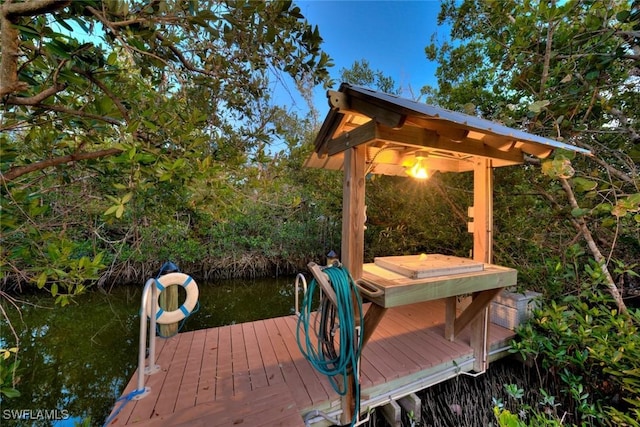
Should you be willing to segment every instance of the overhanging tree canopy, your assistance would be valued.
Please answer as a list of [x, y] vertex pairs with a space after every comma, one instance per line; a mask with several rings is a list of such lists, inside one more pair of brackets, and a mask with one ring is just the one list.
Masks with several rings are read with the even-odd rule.
[[275, 81], [286, 73], [300, 83], [314, 85], [328, 78], [329, 57], [320, 50], [321, 39], [318, 29], [309, 25], [292, 1], [259, 2], [198, 0], [100, 1], [6, 0], [0, 6], [1, 39], [0, 90], [2, 105], [0, 128], [0, 167], [3, 243], [0, 277], [10, 273], [22, 282], [51, 283], [55, 295], [59, 284], [72, 293], [102, 269], [100, 257], [92, 257], [99, 248], [87, 244], [87, 236], [68, 234], [79, 231], [69, 224], [87, 221], [84, 233], [90, 235], [124, 219], [134, 203], [137, 209], [112, 239], [100, 236], [106, 243], [139, 235], [156, 211], [154, 203], [182, 209], [224, 205], [224, 195], [243, 178], [242, 168], [249, 163], [251, 153], [259, 153], [280, 131], [274, 123], [283, 113], [270, 99]]
[[450, 108], [472, 110], [486, 117], [542, 135], [548, 135], [590, 150], [594, 156], [576, 161], [577, 168], [571, 167], [571, 157], [562, 155], [542, 164], [542, 170], [550, 179], [531, 191], [542, 195], [584, 240], [597, 265], [585, 267], [585, 273], [606, 285], [622, 311], [625, 307], [610, 270], [618, 270], [620, 287], [624, 287], [625, 279], [637, 274], [638, 228], [640, 222], [639, 139], [637, 110], [639, 101], [638, 62], [640, 55], [640, 11], [638, 1], [575, 1], [557, 2], [533, 1], [478, 2], [473, 0], [459, 2], [448, 0], [442, 4], [438, 22], [451, 25], [450, 41], [442, 42], [435, 40], [424, 50], [428, 58], [438, 61], [438, 90], [424, 89], [424, 94], [435, 94], [431, 101]]
[[[158, 157], [173, 149], [183, 155], [195, 152], [225, 151], [220, 141], [233, 140], [233, 135], [241, 135], [246, 143], [268, 139], [264, 115], [268, 111], [269, 77], [282, 70], [300, 80], [307, 77], [316, 83], [327, 77], [328, 57], [320, 51], [319, 29], [310, 27], [292, 2], [210, 1], [68, 1], [34, 0], [18, 2], [9, 0], [0, 5], [2, 28], [2, 58], [0, 62], [0, 93], [4, 107], [1, 129], [3, 133], [3, 181], [7, 182], [32, 171], [67, 162], [112, 156], [134, 146]], [[44, 146], [29, 155], [18, 154], [15, 145], [25, 134], [38, 139]]]

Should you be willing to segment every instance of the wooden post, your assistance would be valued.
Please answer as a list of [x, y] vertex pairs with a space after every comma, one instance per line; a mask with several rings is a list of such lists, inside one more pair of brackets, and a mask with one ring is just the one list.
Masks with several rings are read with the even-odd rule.
[[[475, 161], [474, 170], [474, 203], [473, 216], [474, 220], [473, 231], [473, 260], [487, 263], [492, 263], [493, 225], [493, 174], [491, 160], [486, 158], [479, 158]], [[476, 372], [481, 372], [487, 369], [488, 342], [486, 338], [488, 334], [489, 320], [489, 304], [482, 314], [471, 322], [471, 346], [474, 350], [475, 361], [473, 368]]]
[[392, 399], [390, 402], [382, 407], [382, 411], [383, 415], [387, 422], [391, 427], [401, 427], [401, 408], [399, 404]]
[[450, 341], [454, 341], [455, 337], [455, 323], [457, 312], [457, 296], [453, 296], [446, 298], [445, 303], [445, 338]]
[[[344, 155], [343, 206], [341, 255], [342, 263], [350, 273], [355, 281], [362, 277], [364, 256], [364, 232], [365, 210], [365, 168], [366, 150], [363, 145], [345, 150]], [[352, 371], [347, 380], [347, 391], [342, 400], [342, 413], [340, 421], [343, 425], [351, 423], [355, 408], [355, 377]], [[359, 321], [359, 316], [357, 312], [355, 322]]]
[[411, 415], [410, 420], [416, 423], [420, 423], [421, 419], [421, 413], [422, 403], [420, 398], [414, 393], [411, 394], [399, 399], [397, 402], [407, 413]]
[[[177, 310], [179, 306], [178, 301], [179, 298], [178, 285], [172, 285], [164, 289], [159, 296], [159, 305], [166, 311], [172, 311]], [[169, 324], [158, 324], [159, 332], [162, 337], [169, 337], [178, 333], [179, 322]]]
[[343, 265], [347, 268], [355, 280], [362, 277], [364, 254], [364, 232], [365, 210], [365, 162], [366, 154], [365, 147], [360, 146], [344, 151], [343, 204], [341, 257]]
[[473, 260], [488, 263], [492, 263], [493, 225], [493, 177], [491, 164], [491, 160], [485, 158], [481, 158], [475, 161], [474, 172], [474, 205], [473, 212], [474, 216], [473, 235]]

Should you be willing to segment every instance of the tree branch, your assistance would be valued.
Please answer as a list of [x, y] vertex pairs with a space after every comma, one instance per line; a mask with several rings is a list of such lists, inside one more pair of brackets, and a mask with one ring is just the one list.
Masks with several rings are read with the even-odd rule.
[[551, 57], [553, 37], [555, 31], [555, 27], [549, 23], [547, 29], [547, 34], [542, 74], [540, 82], [540, 88], [538, 96], [542, 99], [544, 93], [544, 89], [549, 76], [549, 73]]
[[[149, 18], [134, 18], [129, 20], [121, 21], [110, 21], [110, 26], [114, 28], [123, 27], [132, 25], [137, 24], [146, 24], [149, 22]], [[180, 18], [175, 16], [173, 17], [154, 17], [154, 22], [160, 22], [165, 24], [169, 24], [179, 22]]]
[[26, 83], [17, 81], [17, 66], [19, 43], [19, 30], [14, 26], [12, 21], [6, 17], [5, 9], [10, 3], [6, 3], [0, 7], [0, 44], [2, 47], [2, 55], [0, 55], [0, 98], [14, 92], [23, 90], [28, 87]]
[[204, 73], [204, 70], [200, 70], [195, 67], [192, 63], [185, 58], [181, 51], [180, 51], [171, 43], [167, 42], [165, 38], [159, 33], [155, 33], [155, 37], [160, 41], [176, 55], [180, 61], [184, 66], [186, 68], [191, 71]]
[[125, 42], [119, 34], [117, 29], [113, 26], [112, 22], [107, 19], [97, 10], [88, 5], [85, 9], [98, 19], [104, 26], [110, 30], [113, 35], [121, 44], [124, 48], [128, 50], [137, 52], [143, 55], [147, 55], [156, 59], [166, 64], [168, 62], [164, 59], [150, 52], [139, 49]]
[[[635, 181], [633, 177], [615, 168], [608, 163], [595, 155], [589, 158], [594, 161], [601, 167], [607, 170], [608, 173], [617, 178], [629, 184], [634, 185]], [[590, 150], [591, 152], [595, 154], [595, 150], [590, 145], [583, 142], [576, 142], [576, 146], [577, 145]], [[619, 157], [618, 160], [623, 161]]]
[[[626, 313], [627, 309], [625, 304], [615, 283], [607, 267], [605, 259], [597, 245], [583, 217], [580, 216], [574, 220], [578, 226], [580, 231], [597, 263], [599, 264], [606, 281], [606, 285], [611, 295], [614, 299], [619, 309], [620, 313]], [[558, 178], [566, 194], [572, 209], [580, 209], [572, 189], [567, 179], [563, 178]]]
[[24, 2], [14, 3], [10, 1], [5, 2], [0, 8], [0, 12], [9, 19], [12, 20], [19, 17], [32, 16], [51, 12], [65, 7], [71, 3], [71, 0], [33, 0]]
[[[628, 134], [632, 141], [632, 142], [636, 143], [640, 142], [640, 134], [633, 128], [632, 123], [621, 110], [613, 106], [609, 105], [609, 100], [602, 96], [603, 95], [596, 91], [594, 93], [598, 101], [599, 100], [606, 109], [608, 106], [608, 110], [620, 123], [620, 127], [624, 132]], [[582, 83], [586, 87], [590, 87], [589, 83], [586, 80], [580, 73], [575, 73], [575, 75]]]
[[111, 100], [118, 109], [126, 121], [129, 121], [129, 112], [125, 106], [122, 103], [119, 98], [115, 96], [111, 90], [100, 80], [95, 78], [92, 73], [86, 71], [76, 67], [73, 67], [72, 70], [79, 74], [83, 75], [88, 78], [91, 82], [101, 89]]
[[34, 0], [27, 2], [14, 3], [8, 0], [0, 6], [0, 44], [2, 47], [2, 54], [0, 57], [0, 98], [13, 93], [22, 91], [28, 88], [27, 83], [18, 80], [17, 65], [19, 53], [19, 31], [15, 25], [20, 17], [29, 16], [33, 16], [49, 12], [63, 8], [70, 4], [72, 0], [65, 0], [61, 1], [53, 0]]
[[101, 158], [118, 154], [122, 152], [122, 150], [114, 148], [90, 152], [82, 152], [45, 160], [24, 166], [12, 168], [5, 173], [4, 174], [0, 173], [0, 184], [3, 185], [14, 180], [23, 175], [50, 167], [77, 161]]
[[172, 51], [187, 70], [205, 75], [212, 77], [216, 77], [218, 75], [216, 73], [212, 72], [199, 68], [192, 64], [174, 44], [167, 42], [163, 35], [157, 32], [155, 35], [157, 39], [161, 41], [166, 47]]
[[65, 89], [65, 85], [61, 84], [56, 84], [50, 87], [31, 97], [21, 97], [11, 96], [7, 98], [6, 103], [12, 105], [37, 105], [39, 104], [49, 97], [52, 96], [61, 91]]
[[79, 110], [74, 110], [59, 106], [55, 105], [41, 104], [35, 104], [34, 107], [40, 108], [49, 111], [54, 111], [80, 117], [84, 117], [93, 119], [115, 125], [121, 125], [122, 123], [116, 119], [105, 116], [95, 114], [87, 113], [83, 111]]

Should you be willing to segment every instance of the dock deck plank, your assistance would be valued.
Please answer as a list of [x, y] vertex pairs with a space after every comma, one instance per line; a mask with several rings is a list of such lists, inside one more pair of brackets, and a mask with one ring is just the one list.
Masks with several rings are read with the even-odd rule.
[[206, 335], [203, 349], [201, 371], [199, 376], [198, 387], [196, 398], [196, 406], [206, 402], [215, 400], [216, 386], [218, 351], [218, 346], [219, 328], [211, 328], [206, 330]]
[[[147, 419], [154, 415], [154, 410], [160, 394], [152, 391], [157, 390], [161, 389], [164, 382], [169, 365], [178, 346], [179, 337], [175, 336], [166, 340], [161, 349], [156, 348], [157, 354], [156, 364], [160, 366], [160, 371], [152, 375], [146, 377], [145, 386], [150, 388], [152, 392], [147, 396], [140, 400], [132, 401], [135, 406], [135, 411], [130, 412], [129, 420], [135, 422]], [[137, 371], [131, 381], [137, 381]], [[125, 408], [132, 405], [130, 402]], [[122, 412], [121, 416], [126, 415]], [[156, 338], [156, 342], [160, 341]]]
[[[339, 411], [340, 399], [326, 377], [316, 371], [302, 355], [296, 341], [297, 317], [287, 316], [185, 333], [166, 339], [157, 338], [157, 363], [162, 368], [159, 372], [145, 378], [145, 385], [151, 388], [149, 395], [139, 400], [132, 400], [122, 407], [109, 425], [114, 426], [132, 425], [146, 427], [172, 425], [214, 425], [288, 426], [303, 425], [303, 415], [314, 409], [335, 413]], [[403, 386], [419, 383], [427, 387], [446, 378], [455, 363], [471, 361], [473, 357], [468, 331], [463, 331], [454, 342], [444, 339], [444, 301], [433, 301], [389, 309], [363, 351], [361, 362], [361, 386], [363, 400], [373, 401]], [[489, 332], [490, 348], [503, 349], [514, 335], [512, 331], [492, 324]], [[123, 392], [123, 396], [137, 388], [137, 371]]]
[[206, 330], [194, 331], [192, 342], [189, 350], [185, 367], [184, 373], [175, 405], [175, 411], [196, 406], [199, 381], [201, 377], [204, 349], [206, 338]]
[[244, 339], [243, 329], [241, 324], [236, 324], [231, 326], [232, 347], [232, 366], [234, 390], [234, 394], [243, 393], [248, 393], [251, 389], [251, 381], [247, 353], [247, 348]]
[[[284, 318], [288, 330], [290, 347], [290, 353], [303, 362], [302, 369], [307, 372], [309, 371], [307, 361], [302, 359], [302, 355], [297, 344], [296, 331], [298, 323], [298, 318], [291, 316]], [[320, 373], [313, 368], [312, 372], [315, 378], [315, 383], [319, 384], [322, 388], [322, 391], [316, 388], [315, 392], [320, 396], [320, 402], [336, 396], [336, 393], [328, 380]], [[285, 329], [284, 334], [288, 333]]]
[[278, 328], [276, 323], [272, 320], [266, 329], [272, 344], [282, 374], [285, 382], [294, 391], [293, 396], [295, 401], [298, 406], [305, 407], [311, 404], [311, 399], [307, 391], [303, 381], [299, 375], [286, 347], [284, 340]]
[[[162, 387], [162, 392], [159, 396], [154, 411], [156, 415], [163, 415], [173, 413], [175, 410], [177, 399], [182, 386], [182, 380], [187, 377], [185, 370], [190, 349], [195, 333], [188, 334], [177, 334], [178, 340], [177, 347], [172, 360], [168, 368]], [[199, 372], [196, 374], [199, 376]]]
[[216, 399], [234, 395], [233, 384], [233, 375], [231, 337], [231, 327], [229, 326], [220, 327], [218, 343], [218, 357], [216, 379]]
[[267, 427], [277, 426], [288, 427], [305, 426], [296, 406], [292, 403], [293, 399], [290, 391], [286, 384], [282, 383], [276, 385], [239, 393], [233, 396], [178, 411], [172, 414], [159, 416], [135, 425], [139, 427], [164, 427], [168, 426], [181, 427], [226, 427], [230, 426]]
[[251, 389], [254, 390], [257, 388], [268, 386], [268, 383], [262, 358], [257, 340], [253, 323], [243, 323], [241, 325], [244, 337]]
[[327, 400], [329, 397], [321, 383], [326, 378], [320, 378], [315, 369], [309, 369], [310, 365], [308, 361], [304, 359], [298, 347], [296, 338], [287, 324], [290, 321], [295, 321], [294, 317], [280, 317], [274, 319], [292, 361], [305, 388], [312, 404], [320, 403]]
[[270, 338], [267, 332], [267, 328], [266, 321], [262, 320], [253, 323], [261, 356], [264, 366], [267, 380], [269, 385], [284, 383], [284, 378]]

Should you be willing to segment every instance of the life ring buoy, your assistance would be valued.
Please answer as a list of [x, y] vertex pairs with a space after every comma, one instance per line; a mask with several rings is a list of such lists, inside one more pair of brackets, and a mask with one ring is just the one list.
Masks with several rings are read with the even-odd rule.
[[[186, 298], [183, 304], [177, 310], [167, 311], [160, 307], [159, 301], [156, 301], [156, 311], [155, 316], [157, 324], [169, 324], [178, 322], [187, 317], [194, 309], [198, 301], [199, 293], [198, 287], [194, 279], [185, 273], [174, 272], [158, 277], [160, 278], [153, 279], [157, 288], [157, 298], [159, 299], [160, 294], [165, 288], [176, 285], [182, 286], [186, 292]], [[149, 291], [146, 312], [147, 316], [151, 318], [152, 297], [152, 293]]]

